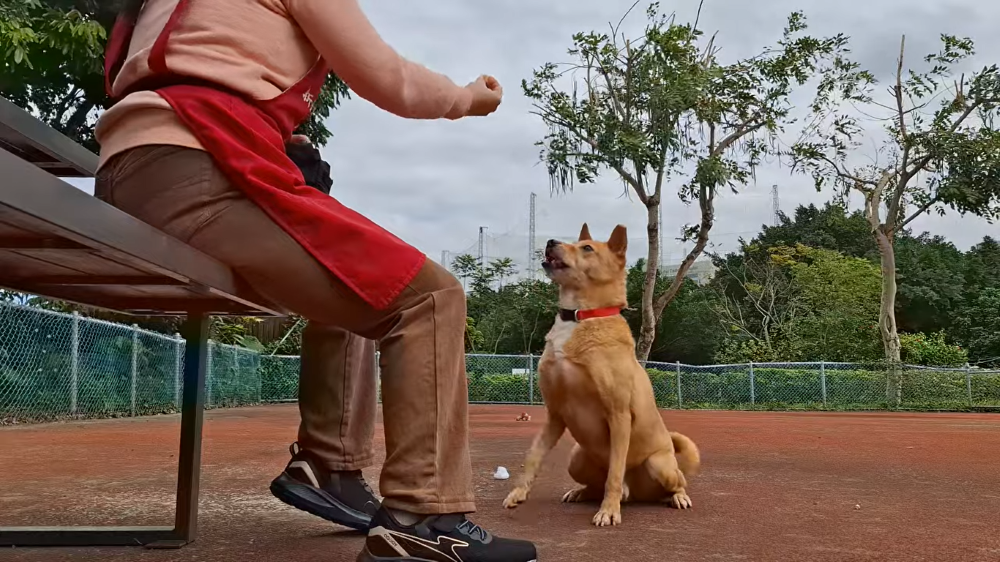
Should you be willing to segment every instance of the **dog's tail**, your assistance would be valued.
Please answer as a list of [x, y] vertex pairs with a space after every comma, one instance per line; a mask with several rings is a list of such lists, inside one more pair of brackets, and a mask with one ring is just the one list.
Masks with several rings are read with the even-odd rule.
[[694, 476], [698, 472], [700, 465], [700, 454], [697, 446], [691, 439], [684, 435], [676, 432], [671, 432], [670, 434], [680, 470], [687, 477]]

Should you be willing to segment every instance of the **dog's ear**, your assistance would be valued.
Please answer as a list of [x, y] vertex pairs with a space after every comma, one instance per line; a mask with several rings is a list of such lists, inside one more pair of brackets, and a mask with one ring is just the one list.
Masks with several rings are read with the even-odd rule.
[[627, 249], [627, 245], [628, 241], [627, 236], [627, 228], [623, 225], [618, 225], [614, 230], [607, 244], [609, 249], [613, 252], [623, 257], [625, 256]]
[[584, 222], [578, 241], [591, 241], [592, 239], [589, 229], [588, 224]]

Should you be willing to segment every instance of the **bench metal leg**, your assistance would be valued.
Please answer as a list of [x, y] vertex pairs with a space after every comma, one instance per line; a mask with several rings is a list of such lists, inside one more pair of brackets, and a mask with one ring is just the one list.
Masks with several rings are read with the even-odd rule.
[[151, 548], [178, 548], [194, 540], [197, 533], [198, 502], [200, 487], [200, 466], [205, 398], [206, 367], [208, 348], [207, 344], [209, 323], [207, 315], [191, 313], [182, 331], [186, 340], [177, 495], [175, 522], [174, 527], [0, 527], [0, 547], [71, 546], [147, 546]]

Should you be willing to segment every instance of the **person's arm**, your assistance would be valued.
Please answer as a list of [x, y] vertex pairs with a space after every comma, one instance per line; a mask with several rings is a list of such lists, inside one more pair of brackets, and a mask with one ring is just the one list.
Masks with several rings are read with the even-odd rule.
[[416, 119], [461, 118], [467, 114], [473, 100], [472, 91], [457, 85], [447, 77], [403, 58], [379, 36], [355, 0], [285, 0], [287, 9], [334, 72], [358, 95], [385, 110], [403, 117]]

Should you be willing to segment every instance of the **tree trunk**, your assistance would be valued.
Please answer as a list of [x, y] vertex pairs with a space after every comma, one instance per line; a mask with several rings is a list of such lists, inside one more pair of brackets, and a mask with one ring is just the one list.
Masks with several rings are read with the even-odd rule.
[[[682, 286], [687, 273], [697, 258], [701, 256], [709, 240], [709, 233], [714, 223], [714, 200], [703, 192], [701, 202], [701, 221], [695, 244], [680, 265], [671, 286], [659, 297], [653, 298], [658, 271], [659, 240], [658, 235], [658, 205], [648, 208], [649, 253], [643, 296], [643, 318], [639, 341], [637, 343], [636, 356], [641, 363], [647, 360], [655, 339], [655, 328], [665, 308], [676, 296]], [[649, 267], [654, 263], [658, 267]]]
[[882, 228], [877, 228], [874, 233], [880, 255], [882, 282], [879, 324], [887, 367], [887, 378], [886, 397], [890, 406], [899, 406], [901, 402], [902, 380], [901, 346], [898, 334], [895, 313], [895, 304], [897, 291], [895, 258], [893, 242]]
[[658, 316], [654, 312], [654, 296], [659, 267], [659, 208], [660, 202], [651, 200], [647, 205], [647, 235], [648, 245], [646, 266], [641, 305], [641, 323], [640, 332], [636, 347], [636, 358], [643, 363], [647, 360], [656, 336], [656, 327]]

